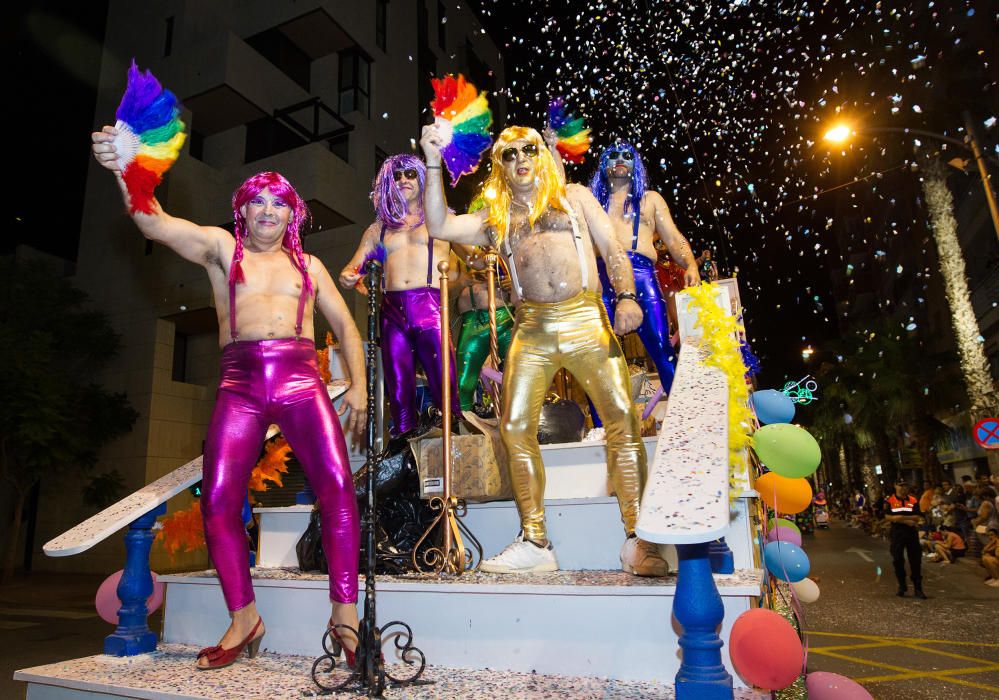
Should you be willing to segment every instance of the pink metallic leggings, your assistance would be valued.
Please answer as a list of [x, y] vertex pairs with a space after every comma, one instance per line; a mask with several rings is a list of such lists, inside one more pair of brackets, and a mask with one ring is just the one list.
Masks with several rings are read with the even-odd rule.
[[208, 551], [217, 570], [228, 609], [235, 612], [255, 601], [249, 573], [247, 540], [240, 515], [247, 491], [249, 477], [258, 459], [269, 424], [277, 422], [316, 493], [321, 515], [322, 539], [329, 566], [330, 598], [339, 603], [353, 603], [357, 601], [358, 577], [359, 519], [345, 442], [338, 419], [318, 373], [316, 353], [312, 339], [283, 339], [233, 342], [224, 349], [221, 362], [221, 378], [216, 403], [206, 438], [201, 502]]

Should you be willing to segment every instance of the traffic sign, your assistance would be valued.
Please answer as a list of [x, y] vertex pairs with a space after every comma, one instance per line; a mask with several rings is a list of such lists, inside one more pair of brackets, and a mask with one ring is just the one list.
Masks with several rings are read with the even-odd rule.
[[973, 436], [977, 444], [986, 449], [999, 449], [999, 418], [992, 417], [979, 420], [975, 425], [973, 429]]

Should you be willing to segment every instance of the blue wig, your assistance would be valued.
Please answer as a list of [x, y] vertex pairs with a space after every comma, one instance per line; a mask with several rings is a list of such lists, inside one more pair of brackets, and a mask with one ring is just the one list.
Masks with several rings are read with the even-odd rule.
[[633, 155], [633, 162], [631, 188], [629, 199], [630, 207], [626, 206], [625, 211], [640, 212], [641, 203], [647, 188], [646, 170], [640, 155], [632, 144], [625, 141], [618, 140], [605, 148], [601, 153], [598, 166], [590, 181], [589, 187], [594, 195], [606, 211], [609, 205], [610, 188], [606, 172], [609, 159], [608, 155], [610, 151], [615, 150], [619, 151], [623, 150], [628, 151]]

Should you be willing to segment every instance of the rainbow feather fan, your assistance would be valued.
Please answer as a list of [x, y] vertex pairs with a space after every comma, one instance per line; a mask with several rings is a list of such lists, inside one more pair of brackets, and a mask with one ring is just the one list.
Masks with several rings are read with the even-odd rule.
[[557, 149], [564, 160], [575, 163], [582, 163], [584, 159], [583, 155], [589, 150], [591, 140], [590, 135], [590, 129], [585, 127], [583, 117], [577, 117], [567, 110], [564, 100], [560, 97], [556, 97], [549, 103], [549, 126], [558, 135]]
[[179, 118], [180, 106], [174, 94], [163, 87], [150, 71], [140, 71], [133, 59], [129, 70], [126, 90], [117, 109], [115, 127], [118, 132], [113, 141], [118, 154], [123, 177], [130, 197], [130, 211], [151, 214], [155, 188], [161, 183], [163, 174], [175, 163], [186, 137], [184, 122]]
[[483, 152], [490, 146], [491, 138], [488, 130], [492, 123], [492, 114], [487, 102], [485, 91], [480, 92], [460, 74], [456, 77], [451, 75], [444, 78], [432, 80], [435, 96], [431, 104], [435, 117], [435, 121], [445, 140], [441, 153], [451, 175], [452, 187], [463, 176], [475, 172]]

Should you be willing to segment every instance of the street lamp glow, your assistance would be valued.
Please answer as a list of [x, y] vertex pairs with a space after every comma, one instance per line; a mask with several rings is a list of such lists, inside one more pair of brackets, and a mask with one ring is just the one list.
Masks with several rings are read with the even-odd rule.
[[809, 360], [814, 353], [814, 349], [810, 346], [803, 348], [801, 353], [803, 360]]
[[851, 129], [845, 124], [839, 124], [828, 130], [823, 136], [824, 140], [835, 143], [840, 143], [845, 141], [851, 136]]

